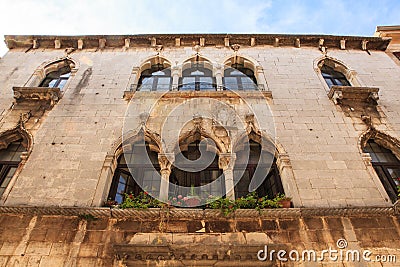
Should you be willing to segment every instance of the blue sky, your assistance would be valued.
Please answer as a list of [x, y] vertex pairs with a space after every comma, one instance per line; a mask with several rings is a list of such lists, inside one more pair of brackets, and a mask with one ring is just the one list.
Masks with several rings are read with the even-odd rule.
[[[293, 0], [266, 0], [262, 1], [248, 0], [200, 0], [196, 1], [184, 0], [153, 0], [149, 1], [119, 0], [112, 1], [108, 0], [74, 0], [53, 1], [45, 0], [24, 0], [18, 1], [0, 0], [0, 35], [11, 34], [37, 34], [60, 35], [165, 33], [293, 33], [316, 34], [352, 35], [372, 36], [377, 25], [400, 25], [400, 0], [349, 1], [343, 0], [311, 0], [307, 1]], [[0, 56], [4, 55], [7, 50], [2, 41], [0, 47]]]

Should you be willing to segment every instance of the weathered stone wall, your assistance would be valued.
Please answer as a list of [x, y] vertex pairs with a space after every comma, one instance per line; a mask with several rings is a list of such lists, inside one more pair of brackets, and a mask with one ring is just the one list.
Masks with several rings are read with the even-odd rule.
[[[123, 93], [134, 80], [131, 74], [133, 68], [140, 66], [146, 58], [157, 55], [153, 48], [139, 48], [91, 50], [77, 50], [70, 55], [78, 64], [77, 71], [66, 86], [62, 99], [38, 120], [31, 119], [26, 126], [33, 135], [34, 141], [33, 150], [18, 177], [14, 177], [13, 186], [3, 199], [4, 205], [89, 206], [98, 206], [107, 194], [112, 173], [102, 174], [107, 156], [114, 153], [113, 148], [122, 133], [122, 121], [129, 102], [123, 99]], [[359, 138], [368, 127], [358, 118], [347, 117], [327, 96], [329, 90], [315, 69], [317, 61], [323, 57], [318, 48], [304, 47], [299, 48], [287, 47], [256, 46], [240, 48], [238, 53], [242, 56], [254, 59], [263, 69], [267, 84], [272, 92], [272, 100], [268, 101], [274, 114], [277, 140], [290, 159], [295, 183], [288, 194], [300, 196], [295, 201], [295, 206], [316, 207], [381, 206], [391, 205], [377, 176], [363, 161], [359, 146]], [[379, 87], [378, 109], [382, 111], [383, 118], [374, 121], [376, 129], [398, 139], [400, 127], [400, 107], [398, 101], [399, 67], [382, 51], [370, 51], [329, 49], [328, 56], [339, 60], [356, 72], [356, 77], [362, 86]], [[5, 131], [15, 123], [15, 112], [10, 116], [10, 107], [13, 101], [12, 86], [24, 86], [38, 66], [45, 62], [64, 56], [64, 51], [52, 49], [39, 49], [26, 51], [15, 47], [0, 60], [0, 85], [1, 131]], [[163, 47], [162, 56], [179, 64], [196, 53], [189, 47]], [[201, 55], [215, 62], [222, 63], [234, 53], [228, 47], [205, 47], [200, 50]], [[148, 102], [146, 95], [141, 95], [138, 101]], [[150, 125], [151, 129], [157, 131], [157, 125]]]
[[[0, 266], [182, 266], [334, 266], [399, 266], [400, 254], [400, 217], [390, 209], [320, 210], [264, 210], [260, 215], [257, 211], [239, 210], [225, 218], [218, 210], [188, 210], [183, 209], [134, 211], [115, 211], [111, 217], [108, 209], [91, 209], [91, 213], [98, 213], [94, 216], [86, 214], [84, 210], [66, 210], [54, 208], [46, 210], [42, 209], [19, 210], [17, 214], [3, 212], [0, 217]], [[372, 254], [367, 256], [374, 261], [377, 255], [396, 256], [397, 263], [393, 260], [385, 263], [347, 260], [339, 261], [330, 260], [327, 253], [324, 261], [297, 261], [279, 262], [274, 254], [273, 260], [259, 261], [256, 254], [267, 245], [269, 251], [274, 250], [298, 250], [300, 254], [305, 250], [315, 250], [319, 258], [322, 250], [333, 249], [340, 251], [336, 243], [340, 239], [345, 239], [348, 245], [342, 251], [359, 250], [362, 256], [363, 251], [370, 250]], [[72, 215], [59, 215], [64, 213]]]

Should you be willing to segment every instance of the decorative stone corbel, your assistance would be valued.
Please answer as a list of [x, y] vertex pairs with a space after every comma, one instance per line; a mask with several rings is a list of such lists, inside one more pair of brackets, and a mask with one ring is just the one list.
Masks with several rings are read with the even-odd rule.
[[54, 41], [55, 47], [55, 49], [60, 49], [61, 47], [61, 43], [59, 39], [57, 39]]
[[339, 91], [335, 91], [332, 97], [333, 102], [336, 104], [338, 104], [339, 103], [342, 98], [343, 100], [343, 95], [342, 91], [338, 90]]
[[180, 38], [175, 38], [175, 46], [179, 46], [177, 47], [181, 46], [181, 42]]
[[274, 41], [274, 46], [277, 47], [279, 46], [279, 40], [280, 42], [279, 38], [275, 38]]
[[104, 49], [106, 45], [106, 39], [104, 38], [100, 38], [99, 41], [99, 47], [100, 49]]
[[285, 153], [280, 153], [282, 154], [278, 154], [276, 163], [280, 173], [282, 173], [282, 170], [287, 167], [291, 167], [291, 163], [290, 160], [289, 155]]
[[224, 45], [227, 47], [229, 47], [229, 39], [230, 38], [226, 37], [224, 39]]
[[203, 47], [205, 46], [205, 38], [203, 37], [201, 37], [199, 41], [200, 46]]
[[236, 52], [240, 49], [240, 45], [238, 44], [233, 44], [232, 46], [231, 44], [231, 49], [235, 50], [233, 51]]
[[81, 49], [79, 50], [83, 49], [83, 47], [84, 43], [82, 39], [78, 39], [77, 44], [78, 49]]
[[126, 38], [125, 40], [124, 38], [124, 46], [126, 49], [130, 47], [130, 38]]
[[377, 92], [371, 92], [368, 97], [368, 100], [376, 101], [379, 100], [379, 96]]
[[37, 39], [33, 39], [33, 49], [35, 49], [39, 48], [39, 41]]
[[367, 46], [368, 42], [367, 40], [363, 40], [361, 44], [362, 48], [362, 50], [366, 51], [367, 50]]
[[155, 47], [156, 45], [156, 39], [157, 38], [153, 37], [150, 39], [151, 43], [151, 47]]
[[340, 49], [345, 50], [346, 48], [346, 41], [347, 40], [343, 39], [341, 40], [340, 41]]
[[299, 38], [296, 38], [295, 41], [295, 46], [296, 48], [300, 48], [301, 47], [301, 43]]
[[219, 156], [218, 164], [219, 168], [223, 170], [224, 171], [229, 169], [233, 169], [236, 158], [236, 154], [232, 153], [220, 153]]
[[155, 44], [154, 49], [157, 53], [157, 55], [161, 55], [160, 54], [163, 49], [163, 45], [156, 45]]
[[256, 44], [256, 38], [254, 37], [252, 37], [250, 41], [250, 46], [255, 46]]

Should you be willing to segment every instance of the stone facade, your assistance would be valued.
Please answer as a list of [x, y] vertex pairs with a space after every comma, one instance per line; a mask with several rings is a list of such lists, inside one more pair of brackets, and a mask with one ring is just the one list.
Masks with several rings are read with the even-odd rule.
[[[1, 259], [4, 266], [62, 266], [122, 265], [135, 266], [171, 264], [176, 266], [200, 264], [211, 265], [229, 255], [228, 251], [241, 251], [240, 257], [229, 256], [223, 266], [233, 266], [232, 260], [247, 259], [236, 266], [252, 266], [259, 245], [264, 243], [283, 244], [287, 247], [324, 249], [340, 238], [346, 238], [356, 248], [374, 248], [374, 253], [383, 252], [399, 255], [399, 222], [391, 201], [363, 148], [367, 140], [373, 137], [400, 157], [400, 112], [398, 88], [400, 81], [400, 69], [397, 60], [384, 52], [391, 40], [377, 37], [263, 35], [209, 35], [78, 36], [6, 36], [6, 42], [10, 50], [0, 61], [0, 139], [19, 133], [29, 140], [24, 158], [1, 197], [3, 211]], [[75, 207], [95, 210], [103, 204], [107, 197], [124, 138], [133, 138], [141, 131], [158, 146], [160, 160], [174, 150], [160, 138], [164, 120], [172, 109], [188, 99], [195, 99], [194, 108], [200, 110], [211, 107], [211, 118], [219, 116], [218, 107], [213, 106], [213, 100], [228, 104], [244, 122], [241, 132], [268, 140], [276, 147], [276, 158], [285, 194], [291, 197], [298, 214], [293, 210], [288, 219], [282, 219], [278, 216], [271, 218], [245, 216], [241, 219], [210, 219], [199, 209], [196, 220], [180, 215], [179, 220], [169, 223], [166, 229], [159, 229], [160, 217], [153, 222], [132, 213], [118, 219], [103, 213], [98, 216], [100, 220], [93, 221], [78, 216], [79, 212], [70, 215], [27, 212], [18, 213], [18, 208], [35, 206], [64, 209]], [[169, 61], [174, 81], [181, 75], [183, 63], [199, 56], [213, 63], [213, 75], [221, 78], [224, 64], [235, 56], [246, 59], [251, 65], [261, 89], [258, 93], [245, 92], [239, 97], [224, 91], [204, 92], [133, 92], [130, 85], [138, 83], [140, 72], [155, 58]], [[213, 119], [193, 120], [182, 127], [182, 135], [188, 139], [196, 128], [200, 134], [209, 136], [217, 143], [220, 155], [231, 155], [235, 143], [240, 141], [240, 133], [228, 135], [213, 124]], [[62, 90], [42, 90], [38, 85], [54, 64], [70, 64], [71, 76]], [[319, 64], [323, 61], [332, 64], [343, 72], [356, 91], [338, 87], [329, 88], [322, 77]], [[164, 256], [185, 244], [196, 250], [200, 242], [204, 246], [221, 243], [221, 253], [207, 252], [177, 260]], [[269, 114], [261, 113], [255, 121], [243, 101], [244, 97], [255, 111], [268, 105], [272, 113], [276, 138], [269, 138]], [[301, 215], [301, 209], [328, 209], [325, 215]], [[354, 215], [340, 214], [340, 210], [360, 207], [367, 210]], [[170, 119], [179, 124], [185, 124], [184, 110]], [[135, 112], [127, 130], [124, 125], [127, 109]], [[168, 248], [164, 254], [145, 252], [154, 245], [158, 251]], [[144, 124], [141, 115], [150, 109], [151, 113]], [[229, 171], [229, 159], [224, 166], [221, 159], [221, 169]], [[206, 234], [194, 233], [204, 227]], [[339, 214], [329, 213], [329, 209], [336, 210]], [[242, 246], [248, 248], [249, 259]]]

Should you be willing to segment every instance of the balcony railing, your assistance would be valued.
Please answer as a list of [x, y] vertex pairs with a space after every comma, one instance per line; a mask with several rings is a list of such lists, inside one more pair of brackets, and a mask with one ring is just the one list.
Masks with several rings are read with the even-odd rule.
[[131, 84], [129, 90], [130, 92], [143, 91], [221, 91], [225, 90], [240, 91], [265, 91], [265, 88], [263, 84], [256, 85], [255, 83], [239, 84], [235, 83], [229, 84], [218, 85], [214, 83], [200, 82], [195, 82], [191, 83], [179, 84], [176, 88], [169, 84], [159, 84], [155, 86], [151, 84], [144, 84], [140, 85], [136, 84]]

